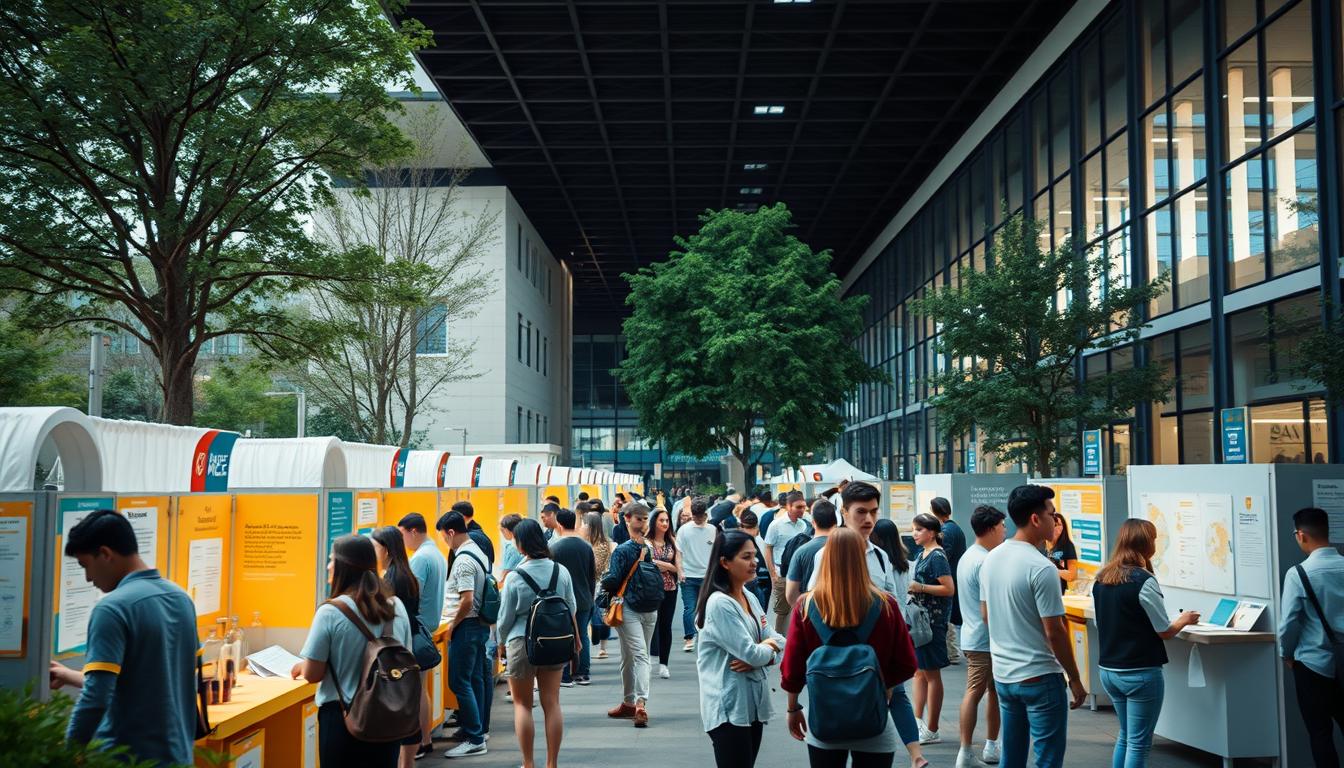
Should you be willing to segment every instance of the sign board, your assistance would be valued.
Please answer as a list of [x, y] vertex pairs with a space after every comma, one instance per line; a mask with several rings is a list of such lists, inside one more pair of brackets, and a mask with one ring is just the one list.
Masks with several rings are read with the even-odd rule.
[[653, 465], [652, 474], [653, 478], [658, 480], [662, 479], [662, 462], [655, 462]]
[[1101, 430], [1095, 429], [1082, 432], [1082, 445], [1083, 467], [1082, 472], [1084, 476], [1102, 475], [1102, 451]]
[[1224, 408], [1220, 413], [1223, 464], [1245, 464], [1250, 462], [1250, 448], [1247, 432], [1248, 408], [1244, 407]]
[[975, 473], [977, 470], [977, 453], [975, 444], [971, 444], [966, 448], [965, 468], [967, 473]]

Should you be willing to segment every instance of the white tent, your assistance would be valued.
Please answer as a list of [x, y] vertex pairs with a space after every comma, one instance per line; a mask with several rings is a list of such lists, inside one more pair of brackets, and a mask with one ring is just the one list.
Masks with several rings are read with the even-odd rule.
[[478, 455], [470, 456], [453, 456], [449, 458], [445, 468], [443, 486], [452, 488], [473, 487], [479, 486], [479, 475], [482, 462], [482, 457]]
[[422, 488], [443, 487], [443, 474], [451, 455], [447, 452], [434, 450], [412, 450], [406, 452], [402, 486], [409, 488]]
[[56, 407], [22, 408], [0, 407], [0, 491], [35, 491], [35, 473], [40, 459], [49, 464], [54, 464], [58, 455], [63, 461], [65, 490], [102, 490], [103, 478], [102, 464], [92, 425], [87, 417], [75, 409]]
[[232, 458], [239, 436], [236, 432], [193, 427], [89, 417], [105, 468], [103, 490], [115, 492], [176, 492], [225, 491], [228, 486]]
[[516, 471], [519, 461], [510, 459], [484, 459], [481, 464], [479, 480], [479, 485], [485, 487], [495, 487], [510, 486], [514, 484]]
[[[345, 446], [335, 437], [242, 439], [235, 444], [229, 473], [228, 490], [271, 488], [329, 488], [352, 487], [349, 476]], [[383, 487], [387, 480], [385, 467], [382, 483], [355, 487]]]
[[836, 459], [828, 464], [816, 465], [802, 465], [801, 470], [801, 481], [806, 482], [837, 483], [843, 480], [853, 480], [876, 481], [880, 479], [855, 467], [844, 459]]

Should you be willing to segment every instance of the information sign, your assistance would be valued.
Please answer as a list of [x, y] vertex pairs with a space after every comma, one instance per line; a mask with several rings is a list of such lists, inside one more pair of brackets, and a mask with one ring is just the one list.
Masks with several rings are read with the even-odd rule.
[[1087, 430], [1082, 433], [1083, 457], [1083, 474], [1087, 476], [1102, 475], [1102, 469], [1101, 430]]
[[1247, 407], [1224, 408], [1220, 414], [1223, 462], [1229, 464], [1245, 464], [1250, 462], [1250, 447], [1247, 437]]

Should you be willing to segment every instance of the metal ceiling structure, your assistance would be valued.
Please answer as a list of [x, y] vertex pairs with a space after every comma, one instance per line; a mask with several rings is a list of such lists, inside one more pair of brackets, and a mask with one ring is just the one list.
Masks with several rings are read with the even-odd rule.
[[834, 270], [842, 276], [1067, 9], [1073, 0], [512, 0], [412, 0], [400, 16], [418, 19], [435, 33], [435, 46], [420, 53], [421, 60], [550, 247], [575, 271], [577, 305], [591, 310], [619, 312], [627, 287], [619, 275], [667, 256], [675, 235], [693, 232], [704, 209], [786, 202], [794, 214], [799, 236], [816, 248], [834, 250]]

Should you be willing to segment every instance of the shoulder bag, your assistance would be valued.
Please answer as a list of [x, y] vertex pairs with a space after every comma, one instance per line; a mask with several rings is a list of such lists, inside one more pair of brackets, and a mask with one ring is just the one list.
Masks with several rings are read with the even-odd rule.
[[609, 627], [620, 627], [623, 622], [623, 612], [624, 594], [644, 555], [643, 553], [635, 560], [616, 594], [612, 596], [604, 615], [604, 623]]
[[1300, 564], [1295, 567], [1302, 584], [1303, 588], [1323, 626], [1326, 640], [1334, 660], [1334, 679], [1338, 685], [1344, 686], [1344, 644], [1332, 629], [1304, 569]]

